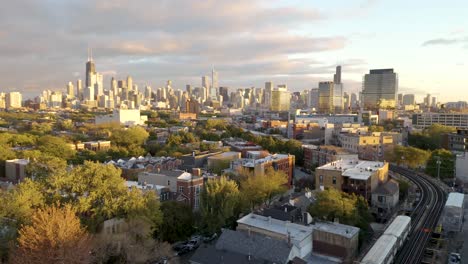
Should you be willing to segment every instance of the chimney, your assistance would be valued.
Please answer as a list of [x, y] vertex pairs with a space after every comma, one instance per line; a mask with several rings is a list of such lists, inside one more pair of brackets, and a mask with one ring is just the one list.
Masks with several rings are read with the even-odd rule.
[[192, 168], [192, 173], [193, 175], [198, 177], [199, 176], [201, 175], [201, 169], [199, 168]]

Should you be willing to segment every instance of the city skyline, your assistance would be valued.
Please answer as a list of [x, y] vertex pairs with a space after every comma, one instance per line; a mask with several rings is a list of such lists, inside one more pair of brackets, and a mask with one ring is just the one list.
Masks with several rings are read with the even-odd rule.
[[[355, 1], [341, 5], [334, 3], [310, 3], [302, 1], [266, 3], [262, 1], [218, 2], [199, 3], [188, 1], [175, 1], [159, 3], [142, 2], [138, 4], [125, 1], [75, 1], [65, 4], [56, 2], [36, 3], [28, 1], [18, 1], [3, 8], [0, 31], [2, 67], [1, 91], [21, 91], [27, 99], [46, 89], [64, 90], [68, 81], [85, 80], [83, 66], [88, 48], [92, 48], [97, 70], [104, 75], [104, 86], [107, 90], [112, 76], [119, 80], [130, 74], [141, 88], [148, 84], [155, 88], [163, 86], [166, 80], [172, 80], [174, 87], [183, 90], [186, 84], [198, 85], [200, 77], [208, 74], [213, 64], [219, 74], [219, 86], [238, 87], [261, 87], [268, 81], [287, 84], [291, 91], [317, 88], [320, 81], [327, 81], [332, 78], [336, 65], [342, 65], [344, 91], [358, 92], [362, 86], [362, 78], [370, 69], [393, 68], [399, 74], [400, 84], [399, 94], [416, 94], [418, 102], [428, 93], [444, 101], [467, 100], [460, 94], [467, 80], [464, 74], [468, 67], [462, 63], [466, 58], [466, 33], [464, 27], [456, 28], [452, 26], [466, 24], [460, 13], [466, 3], [455, 1], [455, 6], [433, 1], [421, 7], [411, 3], [401, 10], [402, 1], [397, 1], [393, 6], [382, 1]], [[408, 23], [403, 31], [393, 30], [411, 20], [409, 14], [416, 11], [424, 13], [417, 23]], [[435, 22], [430, 15], [435, 13], [446, 18]], [[89, 14], [84, 21], [79, 13]], [[214, 9], [219, 10], [218, 14], [209, 11]], [[390, 21], [400, 16], [398, 22]]]

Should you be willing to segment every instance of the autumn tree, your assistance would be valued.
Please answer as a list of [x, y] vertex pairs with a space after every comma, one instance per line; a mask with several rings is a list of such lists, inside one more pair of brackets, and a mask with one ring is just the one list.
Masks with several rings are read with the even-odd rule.
[[244, 171], [239, 172], [242, 174], [240, 184], [242, 192], [252, 208], [257, 205], [265, 204], [266, 205], [270, 204], [273, 198], [278, 195], [284, 193], [287, 189], [288, 179], [286, 174], [282, 171], [276, 171], [272, 168], [267, 168], [263, 174], [255, 174]]
[[123, 129], [123, 128], [112, 131], [110, 139], [114, 145], [118, 148], [122, 148], [128, 151], [128, 155], [132, 156], [136, 156], [145, 155], [145, 150], [141, 147], [146, 141], [149, 137], [149, 133], [145, 129], [141, 127], [136, 126], [127, 129]]
[[206, 226], [206, 230], [210, 233], [216, 232], [227, 223], [227, 220], [235, 215], [235, 210], [239, 202], [239, 191], [238, 186], [235, 181], [230, 180], [223, 176], [219, 179], [209, 179], [205, 185], [200, 195], [201, 201], [201, 205], [200, 210]]
[[22, 226], [19, 232], [19, 236], [17, 242], [17, 246], [10, 255], [10, 263], [30, 264], [42, 263], [46, 264], [53, 263], [89, 263], [91, 259], [90, 250], [90, 236], [87, 234], [86, 229], [81, 226], [79, 219], [70, 205], [67, 205], [61, 208], [58, 206], [53, 206], [43, 209], [39, 209], [32, 215], [31, 224]]

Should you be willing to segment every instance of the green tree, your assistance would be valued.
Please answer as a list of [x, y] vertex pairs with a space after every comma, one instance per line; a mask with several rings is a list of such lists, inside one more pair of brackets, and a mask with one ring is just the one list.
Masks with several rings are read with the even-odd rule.
[[219, 179], [209, 179], [205, 185], [200, 195], [201, 201], [201, 206], [200, 208], [202, 216], [204, 220], [205, 228], [207, 232], [212, 233], [219, 231], [221, 227], [225, 226], [227, 224], [227, 220], [235, 216], [235, 209], [239, 202], [239, 191], [238, 186], [234, 181], [230, 180], [223, 176]]
[[438, 161], [440, 161], [440, 179], [454, 178], [455, 162], [455, 157], [450, 151], [443, 149], [437, 149], [432, 152], [426, 166], [426, 173], [437, 178], [439, 169]]
[[386, 153], [386, 158], [390, 161], [397, 163], [398, 165], [402, 164], [406, 165], [411, 168], [417, 168], [420, 166], [424, 166], [429, 158], [431, 152], [413, 147], [406, 147], [396, 145], [390, 153]]
[[285, 192], [287, 189], [286, 184], [287, 186], [288, 180], [286, 174], [282, 171], [276, 171], [272, 168], [267, 168], [264, 174], [253, 175], [249, 173], [243, 172], [247, 175], [240, 176], [242, 177], [240, 184], [242, 193], [246, 198], [252, 208], [257, 205], [265, 204], [266, 205], [270, 203], [274, 197]]
[[192, 208], [188, 205], [175, 201], [168, 201], [161, 204], [161, 210], [163, 214], [163, 221], [159, 232], [159, 236], [163, 241], [167, 241], [171, 243], [183, 240], [190, 236], [194, 231], [194, 217], [192, 212]]
[[67, 160], [71, 159], [75, 156], [76, 152], [76, 151], [72, 149], [68, 143], [64, 140], [62, 138], [48, 135], [39, 138], [37, 143], [38, 147], [38, 150], [47, 155], [54, 156], [60, 158], [66, 159]]
[[41, 181], [45, 181], [48, 176], [55, 175], [62, 175], [67, 173], [66, 168], [67, 164], [65, 160], [54, 156], [43, 155], [36, 158], [32, 159], [26, 167], [25, 171], [27, 176], [33, 179]]
[[434, 150], [442, 147], [442, 136], [445, 134], [455, 132], [456, 130], [455, 128], [438, 124], [434, 124], [429, 127], [425, 129], [420, 133], [412, 133], [409, 135], [408, 142], [411, 146], [427, 150]]
[[384, 131], [384, 127], [382, 126], [372, 125], [370, 126], [369, 127], [369, 132], [382, 132]]
[[128, 147], [132, 145], [136, 145], [141, 146], [148, 139], [149, 135], [149, 134], [144, 128], [136, 126], [137, 127], [133, 127], [126, 129], [120, 129], [113, 131], [112, 135], [110, 139], [115, 145], [124, 147]]

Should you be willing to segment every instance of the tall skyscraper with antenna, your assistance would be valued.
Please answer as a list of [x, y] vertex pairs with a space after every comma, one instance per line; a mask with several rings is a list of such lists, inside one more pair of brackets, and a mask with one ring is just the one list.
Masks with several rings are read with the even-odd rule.
[[89, 87], [94, 85], [91, 81], [91, 75], [96, 73], [95, 65], [93, 60], [92, 57], [92, 53], [91, 49], [88, 49], [88, 59], [86, 65], [86, 87]]

